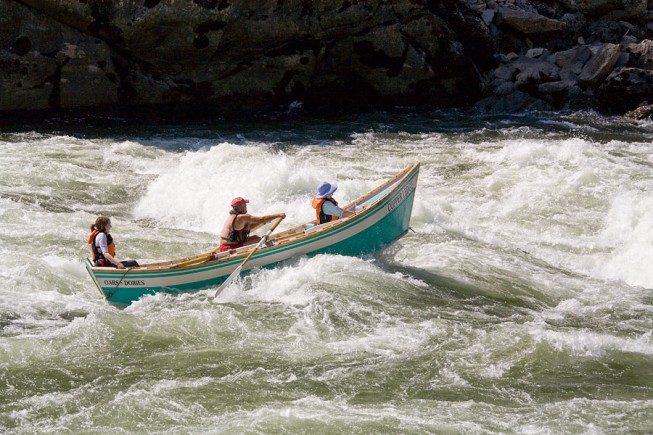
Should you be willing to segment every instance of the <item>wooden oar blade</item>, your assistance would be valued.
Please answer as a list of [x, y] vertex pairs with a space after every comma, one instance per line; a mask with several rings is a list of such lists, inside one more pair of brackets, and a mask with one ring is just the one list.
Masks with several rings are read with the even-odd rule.
[[240, 274], [243, 265], [239, 265], [228, 277], [225, 281], [216, 291], [213, 297], [214, 300], [225, 288], [229, 286], [234, 279]]
[[232, 282], [235, 277], [239, 275], [242, 268], [249, 260], [253, 256], [255, 252], [265, 244], [269, 236], [284, 218], [285, 214], [284, 216], [277, 218], [277, 220], [272, 226], [269, 230], [254, 247], [249, 254], [245, 259], [240, 265], [240, 266], [233, 271], [226, 280], [217, 290], [213, 297], [213, 300]]

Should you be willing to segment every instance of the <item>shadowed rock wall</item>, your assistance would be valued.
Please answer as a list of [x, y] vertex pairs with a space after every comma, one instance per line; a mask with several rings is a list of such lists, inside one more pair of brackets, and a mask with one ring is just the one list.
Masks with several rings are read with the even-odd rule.
[[205, 114], [241, 114], [286, 108], [290, 105], [316, 109], [373, 109], [397, 105], [441, 107], [473, 106], [482, 111], [516, 111], [528, 108], [557, 109], [596, 108], [605, 112], [622, 113], [653, 104], [653, 1], [643, 0], [167, 0], [0, 0], [0, 114], [38, 111], [115, 109], [142, 112], [158, 107], [190, 107]]
[[[653, 2], [646, 0], [590, 0], [532, 1], [512, 0], [500, 1], [470, 0], [466, 3], [481, 14], [496, 42], [496, 58], [500, 64], [487, 76], [486, 98], [476, 104], [476, 109], [492, 111], [502, 110], [512, 112], [529, 108], [546, 109], [597, 109], [603, 112], [619, 114], [653, 104]], [[635, 113], [651, 113], [641, 110]]]
[[217, 113], [234, 113], [276, 109], [297, 100], [310, 107], [375, 107], [391, 104], [457, 106], [472, 103], [481, 96], [481, 74], [492, 66], [492, 46], [489, 32], [478, 14], [463, 4], [434, 1], [283, 0], [147, 0], [133, 1], [99, 0], [0, 0], [0, 111], [157, 105], [187, 102]]

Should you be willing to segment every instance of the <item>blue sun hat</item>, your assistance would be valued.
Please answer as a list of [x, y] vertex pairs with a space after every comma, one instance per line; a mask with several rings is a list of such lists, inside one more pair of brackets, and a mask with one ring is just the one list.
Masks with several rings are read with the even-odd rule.
[[319, 184], [317, 191], [318, 190], [316, 197], [322, 199], [320, 198], [325, 198], [333, 194], [337, 189], [337, 185], [334, 183], [330, 183], [325, 181]]

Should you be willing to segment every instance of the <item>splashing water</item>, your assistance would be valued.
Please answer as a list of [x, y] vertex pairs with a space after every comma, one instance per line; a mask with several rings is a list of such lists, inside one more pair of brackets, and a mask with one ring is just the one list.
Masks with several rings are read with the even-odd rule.
[[[290, 120], [278, 126], [275, 122], [124, 127], [119, 129], [70, 122], [61, 126], [0, 132], [0, 430], [11, 433], [58, 432], [463, 433], [596, 433], [653, 431], [653, 297], [653, 131], [650, 124], [629, 124], [590, 113], [483, 118], [454, 113], [416, 114], [379, 114], [332, 120]], [[418, 160], [422, 163], [411, 224], [414, 231], [380, 252], [361, 258], [328, 255], [294, 258], [273, 269], [253, 270], [223, 293], [223, 304], [207, 303], [215, 288], [181, 296], [151, 295], [121, 310], [104, 302], [83, 267], [89, 225], [99, 213], [112, 216], [119, 259], [161, 260], [193, 255], [214, 247], [232, 197], [248, 197], [252, 214], [287, 213], [281, 228], [297, 225], [314, 217], [309, 201], [322, 180], [338, 182], [337, 198], [347, 203]]]

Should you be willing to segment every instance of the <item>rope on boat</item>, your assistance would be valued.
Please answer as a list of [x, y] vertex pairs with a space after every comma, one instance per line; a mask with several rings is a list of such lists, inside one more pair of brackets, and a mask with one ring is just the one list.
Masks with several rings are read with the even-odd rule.
[[111, 292], [107, 294], [106, 298], [107, 300], [110, 299], [117, 290], [120, 284], [121, 284], [125, 277], [128, 272], [134, 268], [132, 267], [128, 267], [114, 288]]

